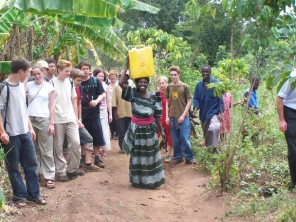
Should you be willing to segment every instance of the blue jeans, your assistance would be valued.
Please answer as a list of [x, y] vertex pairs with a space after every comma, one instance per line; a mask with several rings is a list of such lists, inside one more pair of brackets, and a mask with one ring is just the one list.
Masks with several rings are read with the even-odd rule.
[[170, 131], [172, 139], [173, 146], [174, 152], [173, 160], [179, 160], [183, 158], [183, 157], [188, 161], [194, 159], [194, 155], [191, 148], [190, 137], [190, 126], [189, 117], [185, 117], [183, 123], [179, 124], [178, 123], [178, 118], [176, 118], [170, 117], [170, 124], [169, 122], [170, 127]]
[[[10, 182], [12, 187], [14, 199], [24, 199], [33, 200], [37, 199], [40, 195], [39, 179], [37, 173], [37, 159], [35, 149], [29, 131], [28, 133], [9, 137], [10, 143], [6, 145], [4, 145], [5, 159], [6, 164]], [[27, 188], [24, 183], [21, 175], [19, 171], [19, 163], [23, 167]]]

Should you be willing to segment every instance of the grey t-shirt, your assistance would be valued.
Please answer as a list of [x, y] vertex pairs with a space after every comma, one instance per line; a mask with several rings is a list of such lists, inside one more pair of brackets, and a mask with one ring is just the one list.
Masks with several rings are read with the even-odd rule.
[[[27, 110], [26, 101], [25, 89], [24, 84], [20, 82], [18, 85], [9, 85], [9, 97], [7, 113], [6, 122], [6, 132], [11, 136], [15, 136], [28, 133], [29, 129], [28, 124], [28, 114]], [[1, 94], [0, 95], [0, 109], [3, 121], [3, 125], [4, 124], [5, 112], [5, 108], [7, 96], [7, 86], [5, 86], [2, 90]]]

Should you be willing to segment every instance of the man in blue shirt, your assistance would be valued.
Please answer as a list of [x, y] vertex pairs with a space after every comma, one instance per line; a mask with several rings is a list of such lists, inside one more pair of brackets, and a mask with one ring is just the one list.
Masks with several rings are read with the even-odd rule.
[[249, 102], [247, 107], [253, 109], [255, 113], [256, 114], [260, 114], [258, 110], [258, 102], [256, 90], [259, 88], [260, 80], [257, 78], [252, 78], [251, 83], [251, 91], [249, 87], [244, 93], [244, 97], [247, 98], [248, 98], [249, 94], [249, 92], [251, 92], [250, 96]]
[[194, 111], [193, 113], [195, 114], [197, 110], [200, 110], [199, 115], [203, 132], [206, 147], [211, 147], [213, 153], [217, 153], [217, 148], [219, 140], [220, 122], [218, 116], [218, 115], [224, 111], [224, 107], [223, 98], [215, 97], [213, 92], [213, 88], [208, 89], [207, 84], [217, 82], [219, 81], [211, 77], [211, 67], [208, 65], [204, 65], [201, 72], [202, 74], [203, 80], [197, 83], [195, 90], [193, 99]]

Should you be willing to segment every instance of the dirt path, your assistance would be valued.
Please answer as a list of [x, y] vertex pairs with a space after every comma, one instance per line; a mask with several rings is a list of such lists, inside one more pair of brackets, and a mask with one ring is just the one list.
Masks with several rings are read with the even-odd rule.
[[217, 218], [223, 215], [225, 211], [223, 199], [218, 197], [212, 192], [205, 189], [203, 185], [207, 184], [210, 178], [196, 169], [196, 165], [189, 165], [183, 164], [173, 167], [165, 163], [166, 183], [161, 189], [155, 190], [150, 190], [136, 189], [130, 186], [128, 179], [128, 168], [129, 156], [118, 153], [117, 140], [112, 141], [113, 150], [107, 153], [106, 168], [102, 172], [92, 173], [88, 173], [81, 177], [66, 183], [57, 182], [57, 187], [52, 190], [41, 187], [42, 193], [48, 201], [48, 205], [43, 207], [38, 206], [33, 208], [24, 208], [21, 215], [13, 216], [11, 219], [15, 221], [28, 221], [32, 222], [41, 221], [53, 221], [55, 222], [78, 221], [84, 222], [89, 221], [105, 221], [109, 222], [152, 221], [187, 222], [191, 221], [198, 222], [206, 222], [219, 221]]

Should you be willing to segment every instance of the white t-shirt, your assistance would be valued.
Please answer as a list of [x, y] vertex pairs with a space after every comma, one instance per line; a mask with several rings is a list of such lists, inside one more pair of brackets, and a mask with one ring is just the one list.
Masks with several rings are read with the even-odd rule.
[[[27, 110], [26, 101], [25, 89], [24, 84], [20, 82], [18, 85], [9, 85], [9, 97], [7, 113], [6, 122], [7, 120], [6, 127], [6, 132], [11, 136], [15, 136], [28, 133], [29, 132], [28, 121], [28, 114]], [[3, 125], [4, 124], [5, 114], [6, 108], [5, 107], [7, 99], [7, 90], [6, 85], [2, 90], [0, 97], [0, 108], [3, 121]]]
[[50, 117], [49, 106], [49, 94], [55, 90], [53, 86], [48, 82], [43, 82], [42, 84], [38, 85], [33, 81], [27, 83], [28, 109], [29, 116], [43, 117], [48, 118]]
[[278, 96], [283, 98], [283, 102], [284, 106], [288, 107], [292, 109], [296, 110], [296, 89], [292, 90], [291, 88], [291, 84], [289, 80], [287, 80], [282, 87], [278, 93]]
[[55, 106], [55, 123], [59, 124], [62, 123], [76, 122], [76, 118], [72, 104], [72, 103], [71, 99], [77, 97], [76, 91], [73, 82], [73, 88], [72, 86], [69, 78], [66, 79], [62, 81], [57, 78], [56, 77], [53, 81], [55, 90], [56, 91]]

